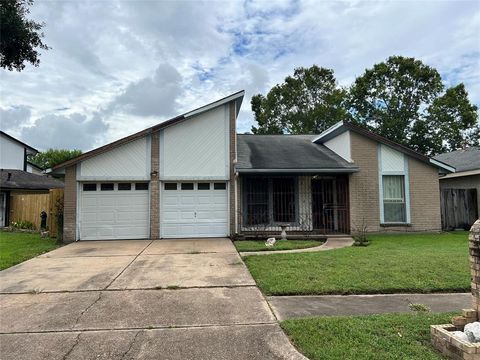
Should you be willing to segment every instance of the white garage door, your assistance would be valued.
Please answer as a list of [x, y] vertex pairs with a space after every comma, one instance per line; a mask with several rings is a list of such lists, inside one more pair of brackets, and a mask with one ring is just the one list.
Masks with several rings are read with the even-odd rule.
[[213, 237], [223, 237], [228, 235], [228, 206], [227, 187], [225, 182], [164, 182], [162, 185], [162, 190], [160, 202], [161, 212], [161, 224], [160, 226], [162, 237], [167, 238]]
[[122, 239], [144, 239], [149, 237], [149, 198], [148, 183], [82, 183], [80, 191], [80, 222], [79, 224], [80, 240], [99, 240]]

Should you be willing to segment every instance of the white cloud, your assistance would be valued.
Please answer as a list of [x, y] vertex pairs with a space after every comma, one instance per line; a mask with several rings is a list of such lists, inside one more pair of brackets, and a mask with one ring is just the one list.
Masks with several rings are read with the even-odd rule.
[[[248, 131], [254, 121], [249, 102], [252, 94], [264, 92], [293, 72], [294, 67], [316, 65], [333, 68], [341, 85], [348, 85], [367, 68], [391, 55], [413, 56], [437, 68], [448, 86], [464, 81], [474, 103], [480, 104], [480, 44], [477, 37], [480, 32], [480, 10], [477, 1], [337, 1], [327, 2], [312, 0], [297, 1], [193, 2], [127, 1], [94, 2], [86, 0], [71, 2], [53, 2], [36, 0], [31, 13], [36, 20], [45, 21], [45, 42], [53, 48], [42, 54], [40, 68], [28, 67], [21, 73], [0, 71], [0, 105], [5, 122], [19, 129], [26, 126], [25, 134], [37, 142], [34, 130], [42, 131], [53, 146], [59, 138], [84, 149], [105, 143], [242, 89], [247, 93], [238, 122], [239, 132]], [[70, 139], [69, 135], [77, 131], [83, 135], [90, 130], [93, 122], [96, 134]], [[56, 128], [47, 129], [46, 124]]]

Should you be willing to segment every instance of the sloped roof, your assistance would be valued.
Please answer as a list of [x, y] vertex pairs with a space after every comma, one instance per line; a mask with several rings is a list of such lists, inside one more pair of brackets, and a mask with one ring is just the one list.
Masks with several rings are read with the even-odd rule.
[[228, 103], [232, 101], [236, 101], [237, 113], [239, 111], [245, 92], [246, 91], [242, 90], [235, 93], [198, 108], [160, 123], [136, 133], [120, 139], [100, 147], [84, 153], [74, 158], [54, 166], [51, 170], [59, 170], [100, 154], [137, 139], [141, 137], [166, 127], [188, 119], [189, 118], [207, 111], [214, 108]]
[[63, 188], [64, 184], [63, 182], [53, 178], [46, 176], [39, 175], [26, 172], [21, 170], [11, 169], [0, 169], [0, 188], [4, 189], [8, 189], [45, 190], [56, 188]]
[[313, 173], [354, 172], [358, 170], [356, 166], [348, 162], [322, 144], [313, 143], [314, 135], [261, 135], [237, 134], [237, 159], [236, 170], [241, 173], [298, 172]]
[[480, 170], [480, 147], [474, 147], [476, 146], [441, 154], [439, 154], [433, 158], [437, 160], [448, 164], [456, 168], [456, 172], [460, 172], [476, 170]]

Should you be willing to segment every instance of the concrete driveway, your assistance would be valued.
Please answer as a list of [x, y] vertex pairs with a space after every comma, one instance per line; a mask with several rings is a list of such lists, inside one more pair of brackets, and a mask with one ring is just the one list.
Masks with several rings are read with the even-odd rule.
[[229, 239], [202, 239], [200, 240], [110, 241], [80, 242], [68, 245], [0, 272], [0, 353], [2, 359], [210, 359], [305, 359], [292, 346], [280, 328], [268, 305]]

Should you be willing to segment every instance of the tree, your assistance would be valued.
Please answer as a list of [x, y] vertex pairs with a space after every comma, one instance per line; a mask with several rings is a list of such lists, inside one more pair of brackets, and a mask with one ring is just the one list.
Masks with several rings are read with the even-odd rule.
[[319, 67], [315, 65], [309, 68], [295, 68], [293, 76], [286, 77], [284, 82], [273, 87], [266, 96], [259, 94], [253, 96], [251, 102], [252, 110], [258, 125], [251, 128], [254, 134], [280, 134], [284, 133], [301, 134], [320, 133], [335, 123], [348, 117], [348, 113], [343, 105], [346, 94], [345, 90], [338, 87], [335, 79], [333, 70]]
[[449, 89], [443, 93], [444, 88], [441, 77], [437, 70], [424, 64], [419, 60], [398, 56], [391, 56], [387, 61], [374, 65], [372, 69], [367, 69], [363, 75], [357, 78], [350, 89], [348, 102], [354, 121], [387, 138], [410, 147], [425, 154], [432, 155], [445, 151], [454, 150], [466, 145], [474, 145], [477, 140], [474, 135], [478, 133], [478, 115], [476, 106], [472, 105], [468, 99], [468, 95], [463, 84]]
[[49, 149], [48, 151], [42, 152], [30, 157], [29, 161], [40, 167], [44, 169], [48, 169], [58, 164], [76, 157], [82, 154], [81, 150], [56, 149], [55, 149]]
[[33, 0], [0, 0], [0, 66], [11, 71], [14, 69], [21, 72], [25, 67], [25, 62], [30, 62], [33, 66], [38, 66], [40, 61], [39, 58], [40, 55], [37, 48], [48, 50], [49, 48], [42, 40], [44, 34], [40, 32], [44, 24], [38, 23], [32, 20], [28, 20], [26, 17], [30, 12], [28, 6], [33, 5]]

